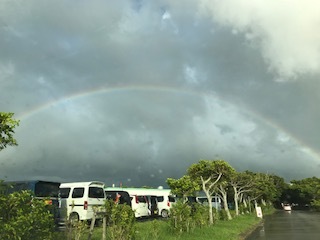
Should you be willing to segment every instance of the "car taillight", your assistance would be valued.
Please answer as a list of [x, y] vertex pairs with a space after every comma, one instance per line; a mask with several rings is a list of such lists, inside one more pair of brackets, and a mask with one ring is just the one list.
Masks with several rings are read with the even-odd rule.
[[52, 205], [52, 200], [45, 200], [45, 204], [48, 205]]
[[139, 202], [138, 198], [139, 197], [135, 196], [136, 203], [138, 204]]
[[88, 201], [84, 201], [84, 210], [87, 210], [88, 208]]
[[170, 201], [167, 201], [167, 206], [170, 207]]

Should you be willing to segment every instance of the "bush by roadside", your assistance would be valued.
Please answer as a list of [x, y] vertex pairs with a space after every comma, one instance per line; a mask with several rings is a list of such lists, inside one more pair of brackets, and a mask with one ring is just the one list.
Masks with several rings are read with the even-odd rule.
[[4, 194], [0, 194], [0, 239], [15, 240], [49, 240], [53, 239], [54, 229], [54, 219], [48, 208], [49, 206], [42, 200], [38, 200], [33, 198], [30, 191], [21, 191], [6, 195]]

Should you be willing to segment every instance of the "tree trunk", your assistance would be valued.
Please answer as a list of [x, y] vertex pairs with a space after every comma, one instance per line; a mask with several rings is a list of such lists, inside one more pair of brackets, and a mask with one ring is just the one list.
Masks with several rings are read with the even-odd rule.
[[251, 213], [252, 212], [251, 203], [251, 198], [249, 196], [248, 198], [249, 212]]
[[226, 210], [228, 220], [232, 220], [232, 217], [229, 210], [227, 200], [227, 195], [226, 191], [222, 191], [221, 193], [223, 197], [223, 203], [225, 212]]
[[235, 211], [236, 216], [240, 215], [239, 214], [239, 209], [238, 202], [239, 202], [237, 189], [234, 187], [233, 186], [234, 192], [234, 197]]
[[209, 215], [209, 224], [212, 225], [213, 223], [213, 218], [212, 203], [212, 199], [210, 195], [209, 191], [206, 191], [204, 190], [205, 193], [208, 201]]
[[246, 199], [243, 199], [243, 203], [245, 208], [247, 208], [248, 207]]

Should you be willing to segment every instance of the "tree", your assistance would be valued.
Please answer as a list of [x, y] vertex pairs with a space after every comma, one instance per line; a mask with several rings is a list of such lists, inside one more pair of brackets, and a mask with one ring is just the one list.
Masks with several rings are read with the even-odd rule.
[[19, 120], [16, 120], [12, 118], [14, 114], [15, 113], [10, 113], [0, 112], [0, 151], [2, 150], [8, 146], [15, 146], [17, 145], [17, 141], [13, 138], [14, 131], [14, 128], [19, 125]]
[[220, 161], [217, 167], [218, 167], [219, 171], [223, 173], [221, 178], [217, 185], [216, 190], [218, 193], [218, 194], [223, 201], [223, 207], [227, 215], [228, 220], [231, 220], [232, 218], [231, 214], [229, 210], [228, 201], [228, 191], [230, 186], [230, 182], [233, 177], [236, 173], [235, 169], [230, 166], [227, 162], [223, 161], [221, 163]]
[[276, 191], [274, 197], [273, 204], [276, 206], [281, 206], [280, 202], [281, 204], [285, 199], [286, 201], [286, 192], [289, 187], [289, 184], [285, 182], [284, 178], [281, 177], [274, 174], [270, 175], [270, 176], [273, 181], [273, 183], [275, 187]]
[[241, 173], [236, 173], [231, 177], [230, 184], [232, 186], [234, 193], [235, 212], [237, 217], [239, 214], [239, 203], [242, 195], [246, 192], [250, 192], [253, 185], [252, 176], [245, 172], [239, 172]]
[[216, 190], [216, 186], [223, 175], [227, 173], [232, 167], [228, 163], [223, 160], [201, 160], [197, 163], [192, 165], [188, 168], [187, 173], [190, 177], [192, 179], [200, 185], [206, 196], [208, 200], [209, 216], [209, 224], [213, 224], [212, 200], [212, 196]]
[[178, 195], [176, 196], [181, 196], [184, 198], [188, 196], [192, 196], [196, 193], [195, 192], [200, 190], [199, 184], [191, 179], [189, 175], [185, 175], [179, 179], [168, 178], [166, 182], [170, 188], [172, 193]]
[[298, 191], [300, 200], [299, 203], [304, 204], [309, 204], [314, 200], [320, 200], [320, 179], [316, 177], [310, 177], [312, 178], [307, 178], [300, 180], [292, 180], [291, 183], [290, 189]]
[[273, 176], [266, 173], [255, 173], [247, 171], [245, 172], [253, 177], [253, 181], [254, 183], [252, 187], [252, 191], [248, 195], [248, 200], [250, 201], [254, 201], [254, 202], [256, 206], [259, 200], [262, 204], [262, 205], [266, 205], [266, 202], [273, 202], [277, 199], [278, 193], [278, 191], [275, 184]]

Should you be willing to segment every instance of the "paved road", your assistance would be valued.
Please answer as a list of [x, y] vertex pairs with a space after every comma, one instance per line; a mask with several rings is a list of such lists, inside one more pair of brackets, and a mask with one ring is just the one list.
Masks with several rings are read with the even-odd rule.
[[320, 213], [315, 213], [307, 211], [302, 211], [294, 210], [290, 212], [282, 211], [276, 212], [275, 214], [266, 217], [263, 226], [259, 228], [250, 236], [245, 240], [320, 240]]

